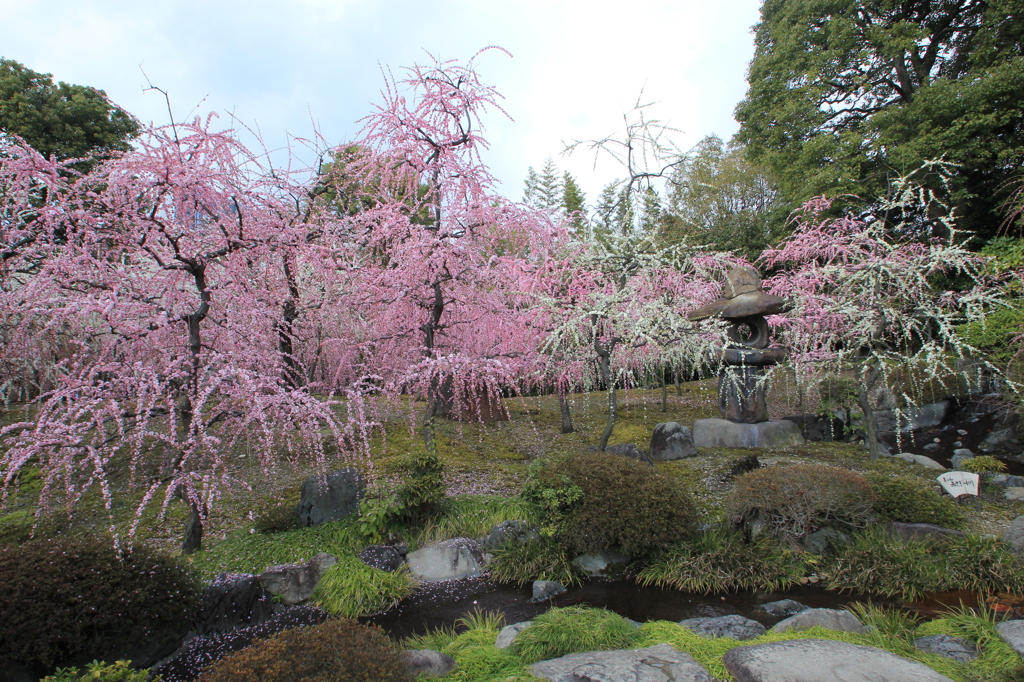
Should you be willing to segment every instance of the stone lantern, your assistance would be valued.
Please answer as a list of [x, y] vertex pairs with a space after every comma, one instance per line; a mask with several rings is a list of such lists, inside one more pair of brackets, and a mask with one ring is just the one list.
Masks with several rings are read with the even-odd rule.
[[722, 298], [689, 313], [688, 318], [696, 320], [717, 316], [731, 323], [726, 333], [731, 343], [715, 352], [721, 366], [718, 385], [721, 419], [696, 420], [694, 427], [694, 444], [698, 447], [780, 447], [804, 442], [798, 426], [791, 421], [770, 421], [766, 404], [766, 368], [785, 360], [785, 349], [769, 348], [770, 332], [766, 316], [783, 312], [791, 306], [789, 300], [762, 292], [760, 278], [753, 268], [742, 265], [727, 272]]

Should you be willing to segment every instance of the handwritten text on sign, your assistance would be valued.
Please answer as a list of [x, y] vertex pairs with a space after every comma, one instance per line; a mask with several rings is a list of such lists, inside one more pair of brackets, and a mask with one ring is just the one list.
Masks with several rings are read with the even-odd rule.
[[975, 473], [971, 473], [960, 471], [950, 471], [939, 476], [938, 480], [943, 489], [955, 498], [965, 494], [977, 496], [979, 487], [979, 475]]

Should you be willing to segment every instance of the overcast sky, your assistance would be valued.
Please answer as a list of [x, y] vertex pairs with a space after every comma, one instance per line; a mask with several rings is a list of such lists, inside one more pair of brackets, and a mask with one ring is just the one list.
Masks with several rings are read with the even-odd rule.
[[540, 167], [548, 155], [579, 178], [592, 205], [602, 185], [620, 174], [612, 161], [600, 161], [593, 170], [593, 155], [558, 156], [568, 141], [606, 137], [623, 131], [622, 117], [640, 97], [655, 104], [648, 112], [682, 131], [674, 141], [686, 149], [711, 132], [728, 139], [738, 128], [731, 113], [746, 91], [745, 70], [753, 54], [752, 26], [758, 19], [758, 0], [249, 0], [7, 0], [0, 28], [0, 55], [64, 81], [104, 89], [113, 101], [145, 122], [168, 122], [163, 95], [144, 91], [148, 80], [169, 92], [176, 119], [212, 111], [230, 113], [261, 130], [268, 147], [282, 146], [288, 135], [310, 137], [316, 128], [330, 144], [352, 140], [361, 128], [357, 122], [380, 100], [381, 70], [431, 62], [428, 53], [443, 59], [467, 60], [483, 47], [499, 44], [513, 56], [490, 50], [476, 60], [478, 73], [505, 97], [504, 106], [514, 122], [496, 115], [484, 122], [492, 148], [485, 158], [508, 197], [519, 200], [528, 166]]

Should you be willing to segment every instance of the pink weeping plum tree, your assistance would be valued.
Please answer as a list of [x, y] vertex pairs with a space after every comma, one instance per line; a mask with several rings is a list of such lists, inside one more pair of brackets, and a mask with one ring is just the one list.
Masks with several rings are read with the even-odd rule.
[[[110, 510], [122, 493], [137, 504], [133, 534], [145, 508], [154, 500], [183, 499], [192, 511], [182, 549], [187, 552], [199, 547], [206, 515], [226, 484], [240, 483], [236, 455], [251, 451], [266, 470], [288, 457], [311, 456], [323, 461], [325, 429], [336, 443], [346, 443], [346, 432], [330, 405], [297, 385], [288, 345], [290, 304], [295, 299], [294, 273], [305, 269], [310, 229], [293, 203], [297, 188], [259, 165], [259, 159], [226, 133], [213, 133], [209, 121], [149, 130], [132, 152], [98, 166], [89, 175], [63, 180], [30, 150], [9, 143], [2, 152], [5, 197], [19, 191], [30, 208], [4, 213], [4, 248], [19, 253], [6, 262], [31, 264], [5, 276], [3, 310], [12, 342], [2, 350], [4, 365], [27, 364], [35, 345], [51, 367], [28, 420], [3, 427], [0, 467], [6, 497], [24, 466], [38, 466], [43, 482], [40, 511], [61, 503], [69, 509], [95, 488]], [[20, 374], [29, 382], [37, 372], [25, 365]]]

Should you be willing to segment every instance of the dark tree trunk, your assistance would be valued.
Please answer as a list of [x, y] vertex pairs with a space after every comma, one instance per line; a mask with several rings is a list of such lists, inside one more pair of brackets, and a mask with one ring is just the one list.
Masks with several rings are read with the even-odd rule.
[[567, 396], [564, 392], [558, 391], [558, 397], [561, 414], [562, 423], [561, 428], [561, 433], [566, 434], [575, 432], [572, 422], [570, 408], [567, 398]]
[[199, 504], [193, 501], [189, 501], [190, 517], [186, 527], [182, 544], [181, 549], [182, 554], [188, 555], [200, 549], [203, 535], [204, 528], [205, 508], [201, 509]]

